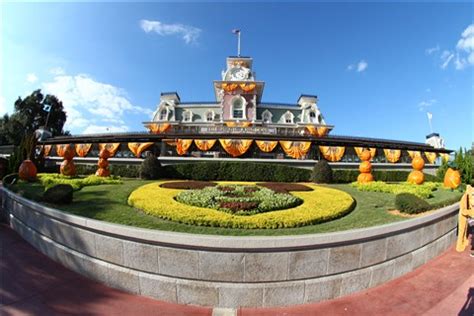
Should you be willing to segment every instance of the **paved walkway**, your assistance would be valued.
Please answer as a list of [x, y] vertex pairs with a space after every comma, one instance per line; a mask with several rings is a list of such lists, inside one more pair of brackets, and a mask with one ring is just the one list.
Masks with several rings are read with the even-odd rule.
[[[122, 292], [85, 278], [59, 265], [37, 251], [5, 225], [0, 225], [0, 315], [171, 315], [212, 315], [212, 309], [199, 307], [171, 304]], [[284, 308], [260, 309], [238, 309], [237, 315], [393, 315], [474, 315], [474, 259], [467, 253], [457, 254], [452, 247], [439, 257], [405, 276], [378, 287], [341, 298], [325, 302]]]

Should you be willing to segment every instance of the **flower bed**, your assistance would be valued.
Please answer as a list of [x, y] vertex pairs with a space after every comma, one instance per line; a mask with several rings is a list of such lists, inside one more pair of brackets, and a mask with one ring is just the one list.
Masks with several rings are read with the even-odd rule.
[[85, 186], [89, 186], [105, 184], [121, 184], [122, 182], [119, 178], [115, 177], [101, 177], [92, 175], [85, 177], [72, 177], [66, 176], [59, 174], [50, 174], [45, 173], [43, 174], [38, 174], [37, 176], [40, 183], [46, 188], [48, 188], [58, 184], [68, 184], [72, 186], [74, 190], [78, 190]]
[[[293, 192], [294, 196], [303, 200], [302, 204], [286, 210], [272, 211], [246, 216], [242, 216], [204, 207], [186, 205], [175, 200], [174, 197], [183, 191], [176, 189], [167, 189], [159, 186], [164, 182], [157, 182], [140, 187], [131, 193], [128, 199], [128, 204], [147, 213], [165, 219], [187, 224], [201, 226], [254, 229], [261, 228], [267, 229], [297, 227], [328, 221], [343, 216], [352, 210], [355, 203], [350, 195], [340, 190], [308, 184], [313, 191], [300, 192]], [[248, 186], [255, 183], [244, 183]]]
[[405, 182], [397, 183], [387, 183], [380, 181], [375, 181], [373, 182], [365, 183], [361, 183], [355, 182], [350, 185], [354, 187], [361, 191], [374, 192], [379, 192], [395, 194], [406, 193], [410, 193], [417, 196], [421, 198], [428, 198], [432, 196], [432, 192], [440, 187], [440, 183], [430, 182], [426, 182], [421, 185], [416, 185]]
[[176, 197], [176, 201], [186, 204], [194, 206], [210, 208], [238, 215], [249, 215], [291, 208], [301, 204], [304, 200], [287, 193], [277, 193], [272, 190], [255, 186], [230, 185], [225, 186], [209, 187], [199, 190], [190, 190], [180, 192]]

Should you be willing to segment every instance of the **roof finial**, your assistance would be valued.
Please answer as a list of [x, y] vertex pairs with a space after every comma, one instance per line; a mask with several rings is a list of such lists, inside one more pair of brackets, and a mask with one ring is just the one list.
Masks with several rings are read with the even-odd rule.
[[233, 33], [237, 35], [237, 56], [240, 57], [240, 35], [241, 33], [240, 29], [233, 29], [232, 32]]

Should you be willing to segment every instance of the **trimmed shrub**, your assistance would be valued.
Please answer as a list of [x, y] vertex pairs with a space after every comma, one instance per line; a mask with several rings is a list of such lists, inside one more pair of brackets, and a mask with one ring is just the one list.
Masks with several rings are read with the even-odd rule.
[[302, 184], [292, 183], [283, 183], [271, 182], [267, 182], [265, 183], [258, 183], [258, 186], [261, 186], [269, 189], [279, 193], [287, 193], [293, 191], [312, 191], [313, 189], [307, 186]]
[[201, 181], [180, 181], [176, 182], [167, 182], [160, 185], [160, 187], [172, 189], [188, 190], [191, 189], [202, 189], [206, 187], [212, 187], [217, 185], [217, 184], [213, 182]]
[[409, 193], [417, 196], [421, 198], [428, 198], [432, 196], [432, 192], [437, 189], [440, 185], [439, 183], [431, 182], [426, 182], [421, 185], [414, 185], [407, 182], [393, 183], [386, 183], [382, 181], [373, 181], [375, 182], [363, 183], [354, 182], [350, 185], [356, 188], [360, 191], [371, 192], [378, 192], [396, 194], [405, 193]]
[[3, 177], [2, 181], [4, 185], [12, 185], [18, 182], [19, 177], [18, 173], [13, 173], [9, 174], [4, 177]]
[[73, 198], [73, 192], [74, 190], [72, 186], [68, 184], [58, 184], [46, 190], [43, 194], [43, 201], [48, 203], [57, 204], [68, 204], [72, 202]]
[[331, 167], [326, 160], [319, 160], [315, 165], [312, 172], [312, 180], [316, 183], [332, 183], [333, 181], [333, 172]]
[[149, 180], [153, 180], [161, 178], [164, 174], [163, 169], [160, 163], [154, 154], [149, 154], [143, 161], [140, 167], [140, 178]]
[[401, 193], [395, 196], [395, 204], [398, 210], [405, 213], [410, 214], [416, 214], [424, 212], [432, 208], [429, 203], [417, 196], [413, 194], [407, 193]]
[[[372, 175], [376, 181], [391, 182], [405, 182], [407, 179], [410, 171], [389, 170], [372, 170]], [[333, 179], [334, 183], [351, 183], [356, 181], [359, 174], [358, 169], [340, 169], [333, 171]], [[425, 181], [432, 182], [439, 182], [439, 180], [436, 176], [425, 173]]]

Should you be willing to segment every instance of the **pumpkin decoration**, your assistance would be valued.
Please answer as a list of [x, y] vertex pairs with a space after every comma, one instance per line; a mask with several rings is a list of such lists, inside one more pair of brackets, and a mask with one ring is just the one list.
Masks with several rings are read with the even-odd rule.
[[109, 164], [108, 159], [111, 155], [109, 151], [105, 147], [101, 149], [99, 153], [98, 168], [95, 174], [97, 176], [103, 177], [107, 177], [110, 176], [110, 171], [108, 168]]
[[72, 160], [65, 160], [61, 163], [60, 168], [60, 172], [62, 175], [69, 176], [73, 176], [77, 173], [76, 172], [75, 166]]
[[448, 168], [448, 169], [445, 174], [443, 183], [446, 188], [454, 189], [458, 188], [461, 183], [461, 176], [459, 171], [451, 168]]
[[75, 155], [75, 151], [73, 147], [71, 146], [67, 146], [64, 150], [63, 155], [62, 157], [66, 160], [71, 160], [73, 159]]
[[358, 184], [359, 183], [365, 183], [372, 182], [374, 179], [372, 174], [370, 173], [360, 173], [357, 179]]
[[31, 160], [27, 159], [22, 162], [20, 166], [18, 171], [20, 179], [27, 181], [33, 181], [36, 179], [37, 173], [37, 169], [35, 165]]
[[110, 154], [108, 150], [104, 148], [100, 150], [99, 154], [99, 158], [104, 159], [108, 159], [110, 156]]
[[413, 158], [412, 162], [412, 166], [414, 170], [416, 170], [421, 171], [424, 167], [425, 164], [423, 158], [419, 156], [417, 156]]
[[359, 155], [360, 160], [363, 161], [370, 161], [371, 157], [371, 152], [368, 150], [364, 149]]
[[100, 158], [98, 162], [99, 169], [100, 168], [107, 168], [109, 165], [109, 163], [107, 159], [101, 158]]
[[408, 180], [408, 182], [413, 184], [420, 185], [424, 182], [424, 175], [422, 171], [418, 170], [414, 170], [409, 174], [407, 182]]
[[370, 162], [368, 161], [364, 161], [360, 163], [359, 169], [360, 173], [371, 173], [371, 169], [372, 167]]
[[100, 168], [96, 171], [95, 175], [98, 176], [102, 177], [106, 177], [110, 176], [110, 170], [105, 168]]

